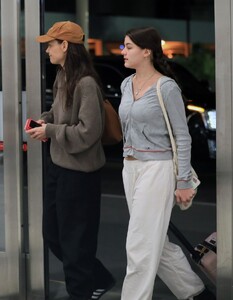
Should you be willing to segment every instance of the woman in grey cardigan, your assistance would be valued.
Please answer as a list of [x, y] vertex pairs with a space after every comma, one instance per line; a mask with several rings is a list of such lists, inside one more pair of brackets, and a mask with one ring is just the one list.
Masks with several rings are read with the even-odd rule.
[[37, 41], [41, 43], [48, 43], [46, 52], [49, 56], [51, 63], [59, 66], [54, 85], [54, 101], [51, 110], [43, 113], [38, 121], [42, 126], [27, 131], [31, 138], [39, 140], [50, 139], [51, 143], [50, 148], [51, 160], [46, 173], [46, 185], [43, 212], [43, 236], [45, 242], [57, 258], [62, 261], [64, 270], [67, 291], [71, 300], [83, 300], [98, 299], [109, 289], [113, 286], [115, 280], [96, 257], [98, 231], [100, 218], [101, 180], [101, 169], [105, 163], [105, 157], [101, 141], [104, 121], [103, 95], [96, 72], [94, 70], [89, 54], [84, 46], [84, 34], [82, 28], [73, 22], [56, 22], [45, 35], [37, 37]]
[[[192, 270], [180, 247], [170, 242], [167, 235], [168, 228], [174, 201], [187, 205], [195, 192], [192, 187], [191, 178], [190, 152], [191, 148], [191, 138], [189, 134], [181, 91], [175, 80], [163, 55], [161, 40], [155, 28], [144, 28], [132, 29], [126, 33], [122, 52], [125, 67], [135, 69], [136, 73], [126, 78], [122, 83], [122, 97], [119, 112], [124, 137], [123, 154], [124, 158], [123, 179], [126, 197], [130, 215], [126, 244], [127, 256], [127, 270], [122, 289], [121, 300], [152, 300], [154, 281], [157, 274], [166, 284], [178, 299], [216, 299], [205, 287], [202, 281]], [[157, 95], [156, 84], [161, 77], [161, 91], [176, 141], [178, 158], [178, 175], [176, 179], [173, 169], [172, 150], [169, 135]]]

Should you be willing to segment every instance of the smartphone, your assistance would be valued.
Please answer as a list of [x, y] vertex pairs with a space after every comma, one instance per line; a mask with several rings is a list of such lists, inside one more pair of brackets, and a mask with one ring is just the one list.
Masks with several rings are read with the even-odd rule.
[[27, 119], [24, 129], [27, 130], [37, 127], [43, 126], [42, 125], [31, 119]]
[[[32, 119], [30, 117], [28, 120], [27, 118], [25, 125], [24, 130], [27, 130], [38, 127], [39, 127], [43, 126]], [[46, 138], [41, 141], [45, 142], [49, 139]]]

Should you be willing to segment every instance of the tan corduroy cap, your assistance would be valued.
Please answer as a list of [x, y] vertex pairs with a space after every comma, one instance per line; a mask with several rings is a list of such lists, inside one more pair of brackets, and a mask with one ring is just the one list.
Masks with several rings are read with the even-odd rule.
[[68, 21], [63, 21], [61, 22], [56, 22], [48, 31], [45, 35], [38, 36], [36, 39], [38, 42], [43, 43], [49, 42], [56, 39], [62, 40], [66, 40], [66, 41], [78, 44], [83, 44], [85, 35], [82, 29], [78, 24]]

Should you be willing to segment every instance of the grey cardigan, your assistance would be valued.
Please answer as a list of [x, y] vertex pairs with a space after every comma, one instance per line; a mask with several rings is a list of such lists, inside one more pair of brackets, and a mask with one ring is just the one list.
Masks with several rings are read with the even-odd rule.
[[[170, 140], [163, 114], [159, 102], [155, 83], [140, 99], [134, 101], [133, 97], [132, 82], [133, 74], [124, 80], [121, 85], [122, 97], [119, 111], [123, 132], [123, 139], [124, 145], [123, 156], [133, 156], [138, 159], [143, 161], [150, 160], [168, 160], [172, 159], [172, 152]], [[177, 180], [177, 188], [188, 188], [192, 187], [190, 180], [191, 176], [191, 166], [190, 162], [191, 150], [191, 138], [188, 129], [183, 101], [180, 89], [174, 80], [164, 75], [161, 80], [161, 92], [163, 96], [164, 102], [170, 121], [177, 146], [178, 161], [179, 167], [179, 172]]]
[[50, 138], [51, 140], [50, 152], [53, 163], [65, 168], [87, 172], [94, 171], [102, 167], [105, 163], [105, 157], [101, 141], [104, 123], [104, 117], [103, 98], [100, 90], [95, 80], [91, 76], [84, 77], [78, 82], [73, 94], [73, 103], [71, 107], [67, 108], [64, 107], [65, 99], [66, 95], [65, 90], [65, 81], [64, 72], [60, 71], [57, 75], [54, 85], [54, 101], [52, 107], [49, 112], [44, 112], [40, 117], [47, 123], [46, 130], [46, 137]]

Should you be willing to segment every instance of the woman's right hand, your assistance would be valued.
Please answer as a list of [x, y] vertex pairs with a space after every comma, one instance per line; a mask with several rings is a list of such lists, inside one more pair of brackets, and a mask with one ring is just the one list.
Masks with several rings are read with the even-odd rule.
[[177, 203], [183, 203], [184, 205], [188, 205], [189, 203], [195, 195], [196, 193], [196, 191], [192, 188], [188, 188], [190, 189], [177, 189], [175, 192], [176, 199]]

